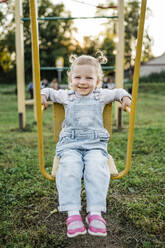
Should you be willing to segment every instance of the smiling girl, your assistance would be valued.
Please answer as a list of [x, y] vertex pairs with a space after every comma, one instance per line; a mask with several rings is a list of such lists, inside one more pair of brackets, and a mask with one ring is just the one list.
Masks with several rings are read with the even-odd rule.
[[106, 198], [110, 180], [110, 175], [109, 168], [107, 164], [108, 157], [107, 146], [109, 135], [108, 131], [104, 128], [102, 115], [105, 105], [114, 101], [119, 101], [122, 105], [122, 109], [125, 110], [127, 106], [131, 106], [131, 96], [123, 89], [114, 89], [112, 90], [100, 88], [103, 75], [101, 64], [108, 62], [102, 52], [98, 58], [86, 55], [82, 55], [78, 57], [74, 55], [70, 56], [71, 67], [68, 73], [68, 79], [71, 90], [55, 90], [48, 88], [41, 90], [41, 100], [46, 109], [48, 107], [47, 100], [63, 104], [65, 109], [65, 118], [58, 142], [56, 148], [56, 155], [60, 158], [60, 162], [56, 177], [56, 183], [59, 196], [59, 211], [67, 211], [68, 217], [66, 221], [67, 227], [67, 237], [74, 237], [87, 232], [80, 214], [81, 206], [81, 180], [83, 177], [86, 192], [87, 212], [86, 221], [88, 225], [88, 233], [92, 235], [101, 236], [106, 236], [107, 234], [105, 221], [101, 215], [101, 212], [106, 212]]

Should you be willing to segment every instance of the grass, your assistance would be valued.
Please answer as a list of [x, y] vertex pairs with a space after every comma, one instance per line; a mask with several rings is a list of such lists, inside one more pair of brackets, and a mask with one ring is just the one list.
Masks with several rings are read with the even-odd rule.
[[[0, 112], [0, 188], [1, 195], [0, 200], [0, 220], [1, 224], [0, 229], [0, 247], [5, 248], [19, 248], [24, 247], [28, 248], [69, 247], [109, 247], [116, 248], [121, 247], [138, 248], [161, 248], [165, 247], [165, 169], [165, 149], [164, 145], [165, 129], [164, 117], [165, 85], [161, 84], [146, 84], [149, 86], [141, 85], [137, 105], [137, 109], [132, 160], [132, 168], [129, 174], [121, 180], [112, 180], [109, 190], [107, 201], [107, 213], [105, 217], [107, 221], [108, 237], [103, 239], [87, 235], [73, 239], [66, 238], [65, 222], [66, 214], [60, 214], [56, 211], [51, 214], [52, 210], [57, 209], [58, 205], [58, 196], [53, 182], [44, 179], [40, 173], [38, 167], [37, 140], [36, 126], [34, 122], [32, 107], [28, 107], [26, 116], [27, 122], [27, 127], [23, 133], [18, 128], [17, 99], [11, 86], [1, 88], [0, 95], [1, 99]], [[116, 163], [121, 170], [124, 166], [124, 162], [126, 152], [128, 115], [123, 113], [124, 127], [120, 132], [114, 129], [113, 137], [108, 149], [115, 159]], [[50, 172], [55, 149], [55, 145], [53, 141], [53, 124], [52, 111], [51, 107], [44, 113], [43, 120], [44, 128], [45, 160], [46, 168]], [[83, 189], [82, 196], [83, 216], [85, 216], [85, 194]]]

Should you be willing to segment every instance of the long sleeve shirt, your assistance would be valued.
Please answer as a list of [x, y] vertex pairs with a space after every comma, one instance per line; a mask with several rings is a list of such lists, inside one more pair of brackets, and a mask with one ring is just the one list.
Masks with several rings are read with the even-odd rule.
[[[117, 101], [122, 102], [122, 98], [125, 96], [129, 97], [131, 100], [131, 95], [125, 90], [121, 88], [117, 89], [116, 88], [111, 90], [109, 89], [103, 89], [101, 88], [97, 90], [101, 91], [100, 92], [100, 99], [103, 103], [105, 105], [114, 101]], [[51, 100], [51, 101], [59, 103], [65, 105], [63, 106], [67, 105], [68, 101], [68, 93], [72, 91], [71, 90], [67, 90], [59, 89], [61, 90], [56, 90], [49, 88], [45, 88], [41, 90], [41, 94], [45, 95], [47, 100]], [[87, 96], [91, 97], [90, 96], [92, 97], [94, 93], [93, 92], [89, 95]], [[82, 97], [76, 93], [75, 92], [76, 97]]]

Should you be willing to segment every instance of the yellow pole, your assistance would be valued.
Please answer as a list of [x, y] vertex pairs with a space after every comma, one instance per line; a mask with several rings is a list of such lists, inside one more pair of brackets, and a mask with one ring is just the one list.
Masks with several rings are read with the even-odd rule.
[[[115, 73], [116, 77], [115, 82], [116, 80], [116, 88], [123, 88], [124, 70], [124, 0], [118, 0], [118, 12], [117, 31], [117, 36], [118, 40], [116, 46], [117, 51], [116, 58], [116, 69]], [[120, 104], [119, 102], [115, 102], [115, 120], [116, 126], [118, 129], [122, 127], [122, 113], [121, 114], [121, 119], [118, 118], [120, 118], [119, 115]], [[120, 123], [121, 121], [121, 124], [118, 123]]]
[[137, 43], [136, 54], [134, 71], [133, 80], [133, 87], [132, 98], [131, 111], [129, 124], [128, 139], [127, 148], [126, 165], [125, 169], [118, 174], [118, 175], [113, 177], [113, 179], [118, 179], [126, 175], [130, 169], [131, 167], [132, 148], [133, 146], [133, 137], [135, 121], [136, 104], [137, 100], [138, 93], [139, 75], [141, 59], [142, 44], [144, 27], [145, 16], [147, 0], [142, 0], [141, 8], [140, 21], [139, 26]]
[[38, 35], [37, 31], [36, 10], [35, 0], [30, 0], [30, 11], [31, 23], [32, 37], [33, 57], [34, 65], [34, 69], [33, 74], [34, 72], [35, 86], [35, 94], [36, 104], [37, 122], [37, 126], [38, 142], [38, 146], [39, 160], [40, 170], [43, 176], [50, 180], [54, 180], [54, 177], [53, 177], [46, 172], [44, 166], [44, 155], [43, 136], [42, 116], [41, 106], [41, 102], [40, 85], [40, 68], [39, 55], [38, 38], [37, 40]]

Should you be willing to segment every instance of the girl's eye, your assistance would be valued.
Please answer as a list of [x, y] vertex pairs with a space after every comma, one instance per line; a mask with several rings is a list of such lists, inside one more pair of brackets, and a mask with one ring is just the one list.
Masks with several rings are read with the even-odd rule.
[[91, 77], [87, 77], [88, 80], [91, 80], [93, 78]]
[[80, 79], [80, 77], [78, 76], [74, 77], [77, 79]]

